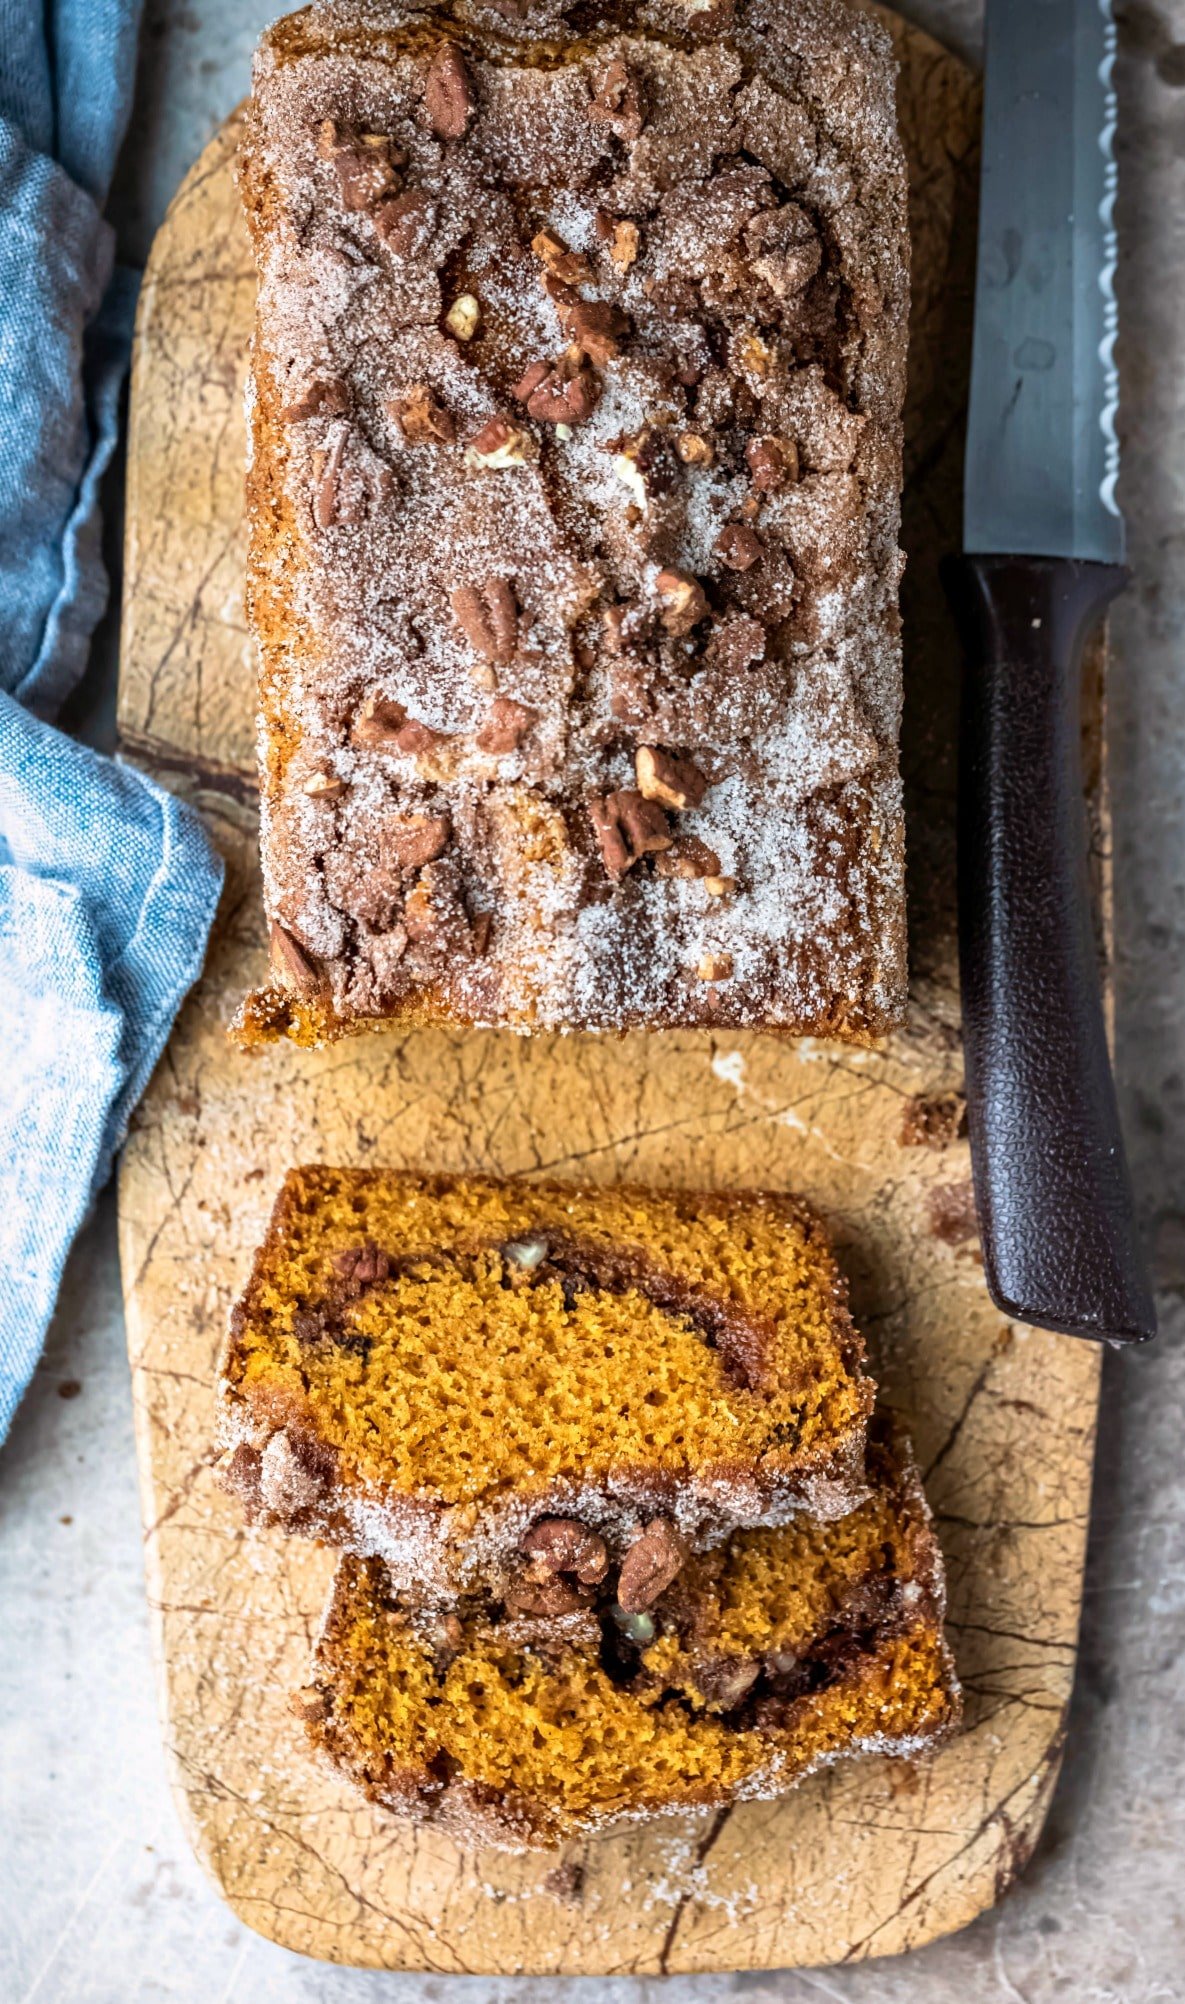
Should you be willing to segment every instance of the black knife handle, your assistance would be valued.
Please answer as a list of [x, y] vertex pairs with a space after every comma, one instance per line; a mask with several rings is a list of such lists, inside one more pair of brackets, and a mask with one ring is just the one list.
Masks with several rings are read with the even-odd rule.
[[946, 581], [967, 649], [960, 733], [958, 844], [960, 971], [972, 1165], [988, 1287], [996, 1304], [1012, 1318], [1069, 1334], [1123, 1343], [1152, 1338], [1157, 1321], [1139, 1247], [1104, 1023], [1092, 922], [1080, 743], [1082, 655], [1090, 631], [1127, 579], [1121, 568], [1069, 560], [998, 556], [954, 559], [946, 566]]

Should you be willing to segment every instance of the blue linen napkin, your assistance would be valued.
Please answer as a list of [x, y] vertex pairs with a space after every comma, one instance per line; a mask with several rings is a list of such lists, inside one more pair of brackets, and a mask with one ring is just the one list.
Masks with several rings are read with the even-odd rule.
[[114, 236], [101, 214], [131, 99], [140, 0], [0, 0], [0, 1039], [0, 1441], [36, 1364], [70, 1244], [104, 1180], [184, 994], [199, 973], [223, 874], [196, 815], [142, 776], [71, 742], [47, 722], [79, 677], [108, 592], [99, 554], [98, 485], [116, 443], [120, 386], [129, 348], [134, 285], [114, 271]]

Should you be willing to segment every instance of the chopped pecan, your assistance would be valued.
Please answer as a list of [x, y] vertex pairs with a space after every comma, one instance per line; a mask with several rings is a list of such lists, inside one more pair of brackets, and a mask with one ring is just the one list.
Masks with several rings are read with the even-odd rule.
[[694, 577], [676, 570], [663, 568], [657, 575], [655, 586], [662, 602], [661, 621], [666, 631], [677, 637], [686, 636], [709, 613], [709, 605], [702, 587]]
[[400, 735], [407, 723], [407, 713], [403, 706], [376, 691], [371, 693], [364, 701], [351, 729], [351, 741], [362, 750], [397, 748]]
[[557, 1574], [540, 1574], [528, 1569], [506, 1591], [504, 1604], [508, 1613], [540, 1617], [556, 1617], [570, 1614], [590, 1605], [593, 1598], [592, 1590]]
[[463, 585], [450, 593], [450, 604], [457, 623], [475, 650], [484, 660], [503, 665], [513, 660], [517, 646], [518, 612], [514, 592], [509, 579], [493, 576], [479, 586]]
[[752, 439], [745, 451], [755, 490], [762, 493], [773, 493], [797, 480], [799, 471], [799, 458], [796, 444], [791, 440], [774, 436], [764, 436]]
[[544, 360], [538, 360], [529, 366], [520, 380], [512, 389], [511, 394], [520, 402], [527, 403], [531, 396], [548, 377], [551, 372], [551, 364]]
[[312, 383], [302, 396], [282, 407], [279, 414], [283, 423], [299, 422], [315, 416], [340, 416], [348, 413], [350, 406], [349, 392], [345, 385], [335, 380], [317, 380]]
[[474, 915], [471, 922], [471, 949], [475, 957], [483, 959], [489, 948], [493, 926], [493, 912], [486, 911]]
[[551, 1518], [539, 1519], [522, 1539], [520, 1549], [526, 1553], [536, 1567], [547, 1573], [573, 1573], [582, 1584], [593, 1585], [602, 1581], [608, 1569], [609, 1559], [605, 1541], [575, 1518]]
[[631, 860], [637, 861], [647, 854], [658, 854], [669, 848], [673, 839], [665, 812], [659, 804], [648, 800], [634, 789], [623, 789], [609, 797], [616, 805], [617, 818], [631, 852]]
[[486, 721], [477, 735], [477, 745], [481, 751], [491, 754], [507, 753], [516, 750], [536, 720], [536, 711], [508, 697], [498, 696], [492, 704]]
[[704, 952], [697, 963], [696, 974], [698, 979], [709, 984], [726, 981], [732, 977], [734, 969], [733, 955], [725, 952]]
[[456, 425], [452, 414], [426, 384], [414, 384], [392, 399], [391, 409], [408, 444], [452, 444], [456, 437]]
[[726, 526], [721, 532], [715, 543], [715, 553], [727, 568], [741, 572], [749, 570], [764, 556], [764, 545], [754, 530], [742, 524], [734, 523]]
[[389, 816], [383, 824], [383, 848], [403, 870], [410, 871], [436, 861], [443, 855], [451, 837], [451, 822], [448, 814], [436, 815], [413, 814], [405, 816]]
[[322, 988], [322, 977], [317, 962], [287, 928], [273, 920], [269, 928], [271, 970], [285, 987], [299, 995], [310, 996], [317, 994]]
[[628, 143], [637, 139], [644, 128], [639, 88], [621, 56], [614, 56], [599, 80], [587, 113], [593, 122], [608, 124], [618, 137]]
[[391, 742], [394, 750], [409, 756], [426, 754], [447, 742], [447, 736], [418, 720], [410, 717], [396, 732]]
[[672, 836], [665, 812], [657, 803], [646, 800], [641, 793], [631, 789], [620, 789], [602, 798], [591, 798], [588, 804], [590, 817], [597, 834], [606, 868], [611, 877], [618, 879], [647, 854], [657, 854], [671, 847]]
[[480, 303], [472, 292], [463, 292], [455, 298], [444, 318], [444, 325], [455, 338], [466, 343], [473, 339], [480, 323], [481, 315]]
[[363, 1245], [347, 1248], [333, 1256], [332, 1263], [335, 1273], [339, 1279], [356, 1289], [385, 1281], [390, 1277], [392, 1265], [389, 1255], [375, 1244], [368, 1242]]
[[463, 54], [453, 41], [445, 41], [438, 47], [428, 70], [424, 91], [424, 103], [432, 129], [441, 139], [454, 140], [462, 138], [474, 109], [474, 96]]
[[516, 399], [525, 403], [529, 414], [540, 421], [560, 425], [573, 425], [582, 422], [592, 414], [600, 395], [600, 386], [591, 371], [583, 365], [583, 356], [570, 360], [567, 356], [554, 366], [541, 362], [532, 363], [512, 392]]
[[429, 242], [436, 224], [436, 208], [424, 189], [414, 188], [382, 203], [374, 212], [375, 230], [381, 241], [397, 256], [413, 256], [423, 250]]
[[562, 301], [558, 307], [561, 324], [571, 340], [597, 367], [603, 367], [619, 353], [620, 343], [631, 332], [631, 322], [626, 312], [609, 301], [575, 299], [570, 302]]
[[683, 835], [677, 837], [670, 850], [656, 858], [655, 872], [659, 877], [687, 880], [705, 880], [709, 883], [725, 881], [720, 876], [722, 865], [719, 856], [705, 843], [693, 836]]
[[706, 467], [712, 465], [715, 457], [711, 442], [697, 432], [689, 431], [680, 434], [676, 441], [676, 450], [680, 459], [686, 464]]
[[622, 271], [628, 270], [638, 257], [640, 245], [640, 233], [636, 223], [628, 219], [622, 219], [615, 224], [609, 248], [609, 255], [614, 264]]
[[593, 228], [598, 241], [605, 245], [612, 262], [622, 271], [628, 270], [637, 259], [640, 246], [640, 232], [637, 223], [627, 218], [615, 218], [598, 208], [594, 214]]
[[316, 771], [303, 782], [302, 791], [311, 798], [321, 800], [329, 800], [338, 797], [344, 790], [344, 781], [332, 772]]
[[530, 434], [512, 420], [501, 416], [495, 416], [486, 422], [470, 443], [469, 454], [476, 463], [489, 468], [501, 469], [525, 464], [532, 453], [533, 443]]
[[689, 1549], [687, 1541], [669, 1519], [659, 1517], [652, 1520], [627, 1552], [619, 1574], [617, 1597], [619, 1606], [628, 1614], [638, 1613], [650, 1607], [674, 1580], [688, 1557]]
[[708, 789], [709, 781], [691, 760], [679, 759], [656, 747], [642, 746], [636, 751], [635, 764], [638, 788], [646, 799], [659, 802], [675, 812], [699, 805]]
[[571, 251], [555, 231], [545, 227], [539, 230], [532, 239], [531, 248], [545, 268], [546, 272], [566, 286], [575, 286], [589, 281], [592, 275], [587, 259], [578, 253]]
[[696, 1688], [707, 1701], [727, 1711], [741, 1703], [756, 1682], [762, 1668], [760, 1660], [735, 1656], [721, 1655], [699, 1659], [694, 1663], [692, 1674]]
[[471, 951], [471, 933], [461, 896], [459, 877], [448, 861], [433, 860], [422, 867], [408, 894], [404, 908], [403, 919], [408, 938], [419, 946], [446, 950], [451, 954]]
[[650, 496], [665, 493], [671, 485], [671, 475], [662, 438], [651, 425], [645, 424], [635, 434], [625, 434], [607, 442], [605, 449], [614, 453], [614, 469], [619, 479], [631, 490], [641, 511], [648, 511]]
[[396, 194], [399, 185], [390, 149], [384, 141], [374, 145], [354, 142], [337, 145], [332, 156], [337, 175], [342, 204], [346, 211], [357, 213], [371, 209], [386, 197]]

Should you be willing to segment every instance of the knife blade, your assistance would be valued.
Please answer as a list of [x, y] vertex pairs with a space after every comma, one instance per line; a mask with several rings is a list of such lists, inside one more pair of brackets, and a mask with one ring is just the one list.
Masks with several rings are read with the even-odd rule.
[[1127, 578], [1118, 479], [1115, 268], [1114, 31], [1110, 0], [987, 0], [984, 135], [971, 392], [965, 465], [964, 550], [947, 574], [966, 652], [960, 723], [958, 859], [960, 967], [972, 1165], [988, 1289], [1005, 1314], [1038, 1326], [1119, 1343], [1154, 1335], [1155, 1311], [1143, 1267], [1109, 1058], [1092, 917], [1080, 743], [1082, 659], [1092, 629]]

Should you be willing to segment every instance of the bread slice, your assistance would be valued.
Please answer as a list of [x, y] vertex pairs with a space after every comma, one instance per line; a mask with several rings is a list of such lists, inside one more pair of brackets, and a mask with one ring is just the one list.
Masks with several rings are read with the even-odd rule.
[[290, 1172], [231, 1326], [221, 1390], [222, 1439], [230, 1451], [226, 1475], [261, 1519], [383, 1558], [400, 1586], [442, 1596], [478, 1583], [502, 1591], [526, 1563], [522, 1544], [542, 1518], [571, 1518], [603, 1544], [611, 1572], [644, 1525], [661, 1519], [688, 1548], [712, 1544], [736, 1526], [785, 1519], [804, 1507], [823, 1518], [844, 1514], [863, 1494], [863, 1447], [874, 1394], [840, 1274], [820, 1223], [797, 1198], [767, 1193], [701, 1194], [312, 1167]]
[[527, 1620], [475, 1601], [454, 1615], [418, 1611], [396, 1596], [381, 1562], [345, 1556], [339, 1565], [310, 1683], [293, 1701], [313, 1744], [373, 1802], [413, 1821], [443, 1825], [462, 1840], [518, 1849], [545, 1846], [613, 1822], [785, 1793], [820, 1764], [857, 1753], [917, 1754], [939, 1742], [959, 1720], [960, 1692], [943, 1634], [944, 1586], [941, 1558], [909, 1451], [880, 1442], [869, 1453], [870, 1494], [856, 1512], [827, 1526], [800, 1517], [785, 1527], [737, 1532], [727, 1546], [691, 1560], [643, 1612], [624, 1612], [607, 1589], [593, 1608], [561, 1618]]
[[566, 20], [555, 0], [370, 6], [332, 0], [276, 23], [262, 41], [243, 149], [242, 186], [261, 279], [251, 379], [249, 615], [259, 642], [263, 867], [273, 971], [241, 1015], [242, 1039], [314, 1042], [381, 1020], [442, 1020], [531, 1030], [733, 1025], [870, 1040], [902, 1019], [905, 995], [898, 522], [909, 291], [906, 169], [895, 125], [893, 53], [880, 25], [838, 0], [607, 0]]

